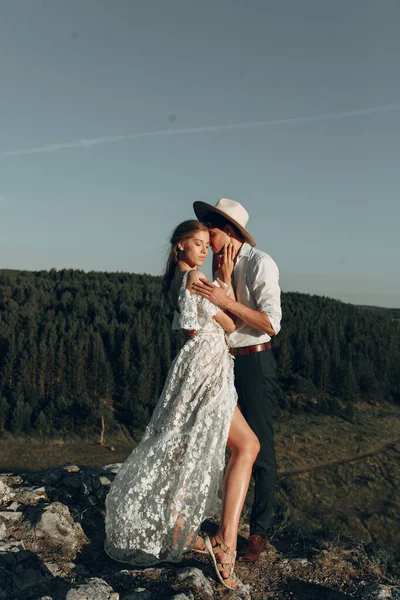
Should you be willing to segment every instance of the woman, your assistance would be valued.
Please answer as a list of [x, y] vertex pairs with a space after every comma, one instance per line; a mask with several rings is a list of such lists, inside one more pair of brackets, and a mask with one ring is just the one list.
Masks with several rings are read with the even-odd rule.
[[[171, 248], [164, 279], [164, 291], [170, 293], [176, 310], [173, 327], [196, 331], [196, 335], [186, 343], [172, 363], [163, 391], [142, 440], [122, 466], [114, 481], [106, 500], [106, 535], [105, 550], [111, 558], [138, 566], [147, 566], [163, 561], [179, 562], [184, 551], [191, 550], [210, 554], [221, 582], [232, 590], [238, 585], [233, 575], [239, 519], [248, 487], [253, 464], [259, 451], [259, 442], [236, 406], [237, 396], [234, 388], [232, 359], [225, 341], [224, 331], [231, 332], [236, 328], [233, 319], [205, 299], [193, 293], [192, 286], [203, 275], [200, 270], [208, 253], [209, 231], [201, 222], [190, 220], [178, 225], [171, 237]], [[197, 537], [203, 519], [216, 515], [221, 503], [222, 488], [222, 516], [218, 534], [210, 540]], [[233, 267], [233, 249], [227, 245], [219, 268], [223, 279], [218, 284], [227, 286], [227, 293], [233, 293], [230, 284]], [[222, 485], [226, 443], [232, 452]]]

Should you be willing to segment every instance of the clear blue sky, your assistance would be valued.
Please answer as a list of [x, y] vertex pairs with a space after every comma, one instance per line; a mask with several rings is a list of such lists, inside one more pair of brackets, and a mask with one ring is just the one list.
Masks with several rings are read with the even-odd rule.
[[400, 6], [398, 0], [248, 0], [244, 2], [228, 0], [1, 0], [0, 11], [0, 267], [33, 270], [55, 268], [161, 273], [168, 235], [177, 223], [192, 216], [193, 200], [215, 203], [221, 195], [242, 202], [250, 213], [249, 229], [257, 240], [257, 246], [270, 254], [280, 266], [282, 289], [325, 295], [356, 303], [400, 307], [400, 204], [399, 189], [400, 155]]

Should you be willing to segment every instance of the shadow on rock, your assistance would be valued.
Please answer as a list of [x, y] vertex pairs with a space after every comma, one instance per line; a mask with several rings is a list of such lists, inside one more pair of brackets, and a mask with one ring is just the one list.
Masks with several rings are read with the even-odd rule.
[[66, 586], [60, 578], [54, 576], [46, 564], [33, 553], [25, 549], [23, 541], [11, 541], [3, 544], [0, 550], [0, 600], [11, 600], [22, 597], [27, 600], [31, 598], [37, 598], [39, 590], [44, 593], [58, 589], [61, 596], [65, 593]]
[[348, 600], [352, 597], [342, 592], [338, 591], [319, 585], [298, 580], [292, 580], [287, 581], [283, 591], [287, 595], [298, 600]]
[[321, 551], [321, 540], [315, 536], [298, 536], [294, 536], [289, 533], [284, 533], [270, 541], [283, 558], [299, 558], [311, 560]]

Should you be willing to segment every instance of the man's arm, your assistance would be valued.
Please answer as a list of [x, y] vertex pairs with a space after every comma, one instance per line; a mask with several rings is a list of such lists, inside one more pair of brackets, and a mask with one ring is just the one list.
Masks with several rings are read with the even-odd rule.
[[242, 321], [254, 328], [267, 333], [271, 337], [276, 334], [272, 326], [269, 316], [265, 313], [257, 310], [252, 309], [236, 301], [232, 301], [232, 304], [229, 304], [226, 310]]

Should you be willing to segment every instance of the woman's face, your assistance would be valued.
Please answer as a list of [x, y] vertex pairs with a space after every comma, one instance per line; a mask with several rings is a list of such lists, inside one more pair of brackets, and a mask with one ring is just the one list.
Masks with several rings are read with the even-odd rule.
[[205, 259], [208, 253], [208, 250], [210, 238], [208, 231], [198, 230], [200, 231], [195, 232], [192, 237], [178, 244], [178, 247], [182, 252], [179, 258], [188, 264], [192, 268], [203, 265]]

